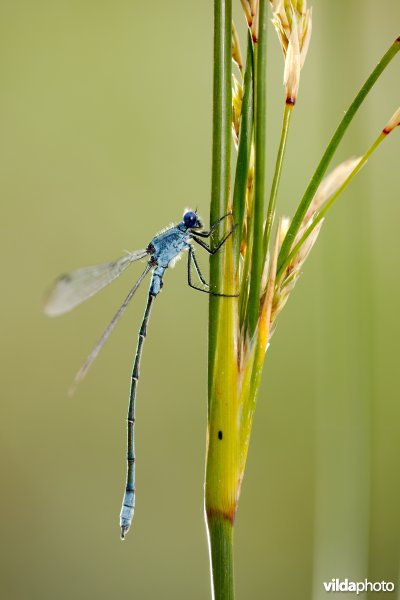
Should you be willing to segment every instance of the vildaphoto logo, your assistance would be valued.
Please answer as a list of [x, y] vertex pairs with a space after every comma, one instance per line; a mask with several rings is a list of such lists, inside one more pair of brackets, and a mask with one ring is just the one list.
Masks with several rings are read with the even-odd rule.
[[334, 578], [328, 582], [322, 582], [326, 592], [355, 592], [357, 595], [366, 591], [377, 592], [393, 592], [395, 588], [394, 582], [378, 581], [380, 582], [371, 582], [367, 580], [355, 582], [348, 579], [341, 580], [337, 578]]

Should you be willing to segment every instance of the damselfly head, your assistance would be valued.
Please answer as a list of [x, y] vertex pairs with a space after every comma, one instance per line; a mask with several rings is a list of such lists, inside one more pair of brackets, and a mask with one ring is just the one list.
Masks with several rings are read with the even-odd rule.
[[189, 229], [200, 229], [204, 226], [203, 225], [199, 218], [197, 214], [197, 212], [189, 210], [184, 213], [183, 218], [183, 222], [186, 228]]

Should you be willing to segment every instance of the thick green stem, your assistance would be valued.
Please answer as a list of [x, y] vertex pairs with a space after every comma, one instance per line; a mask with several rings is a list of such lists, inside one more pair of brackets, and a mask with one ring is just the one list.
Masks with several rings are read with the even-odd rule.
[[252, 219], [252, 262], [248, 311], [248, 321], [250, 337], [254, 334], [258, 319], [261, 281], [261, 277], [264, 265], [263, 237], [264, 206], [266, 171], [265, 156], [266, 142], [266, 74], [267, 52], [267, 28], [268, 6], [266, 0], [261, 0], [259, 4], [259, 19], [258, 38], [255, 44], [255, 79], [254, 83], [255, 91], [255, 163], [254, 186], [254, 197]]
[[211, 567], [213, 578], [212, 584], [213, 586], [213, 600], [234, 600], [234, 594], [233, 550], [233, 524], [229, 521], [218, 515], [210, 515], [208, 518], [208, 525]]
[[[234, 393], [230, 392], [231, 382], [236, 380], [235, 339], [235, 324], [234, 319], [237, 309], [235, 299], [210, 296], [209, 313], [209, 385], [207, 455], [205, 492], [205, 506], [210, 545], [212, 593], [214, 600], [234, 600], [232, 535], [233, 519], [236, 508], [236, 493], [237, 437], [235, 429], [237, 421], [237, 404]], [[213, 116], [212, 185], [210, 217], [211, 224], [228, 212], [230, 187], [231, 133], [232, 94], [231, 85], [231, 52], [232, 0], [214, 0], [214, 71]], [[234, 294], [233, 259], [232, 237], [224, 246], [224, 250], [210, 257], [210, 287], [212, 291]], [[229, 220], [223, 220], [224, 227], [230, 226]]]
[[[213, 127], [212, 150], [212, 182], [210, 212], [210, 223], [212, 224], [227, 212], [230, 183], [231, 133], [232, 94], [231, 85], [231, 46], [232, 6], [231, 0], [214, 0], [214, 60], [213, 83]], [[209, 312], [209, 354], [208, 358], [209, 372], [209, 399], [211, 392], [211, 383], [213, 379], [213, 369], [217, 332], [218, 314], [220, 298], [210, 295]], [[222, 252], [210, 257], [210, 290], [221, 290], [223, 279]]]
[[329, 143], [313, 175], [294, 216], [281, 248], [278, 263], [278, 269], [280, 272], [282, 266], [290, 252], [294, 240], [298, 232], [302, 222], [318, 187], [339, 144], [352, 120], [365, 98], [381, 74], [400, 49], [400, 37], [393, 43], [372, 72], [349, 107]]

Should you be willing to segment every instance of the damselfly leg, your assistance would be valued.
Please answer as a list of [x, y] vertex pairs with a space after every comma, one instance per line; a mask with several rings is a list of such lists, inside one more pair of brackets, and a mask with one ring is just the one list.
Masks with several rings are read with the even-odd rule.
[[214, 296], [223, 297], [227, 297], [231, 298], [234, 297], [238, 297], [238, 294], [229, 294], [213, 292], [213, 291], [202, 288], [193, 284], [191, 274], [191, 263], [193, 262], [196, 272], [202, 284], [209, 288], [209, 285], [204, 279], [201, 272], [196, 258], [194, 249], [190, 246], [188, 256], [187, 271], [188, 283], [189, 287], [198, 291]]
[[[211, 227], [209, 231], [192, 233], [191, 238], [211, 255], [216, 254], [227, 240], [231, 236], [237, 226], [235, 224], [231, 229], [218, 243], [215, 248], [211, 248], [207, 243], [200, 239], [196, 239], [198, 235], [204, 238], [210, 238], [220, 222], [229, 216], [233, 216], [229, 213], [228, 213], [216, 221]], [[213, 296], [226, 297], [237, 297], [239, 294], [229, 294], [214, 292], [210, 290], [206, 290], [193, 284], [191, 277], [191, 263], [193, 262], [196, 272], [200, 280], [205, 286], [209, 288], [209, 284], [204, 279], [201, 273], [195, 254], [193, 247], [189, 247], [188, 262], [187, 268], [188, 284], [191, 288]]]
[[[203, 248], [211, 255], [215, 255], [227, 240], [233, 233], [236, 228], [235, 224], [230, 231], [219, 241], [216, 247], [212, 248], [205, 242], [197, 237], [198, 236], [198, 232], [195, 233], [197, 234], [192, 234], [191, 237], [195, 242]], [[208, 237], [210, 236], [205, 236]]]
[[201, 237], [206, 238], [211, 237], [213, 233], [214, 233], [218, 226], [225, 218], [232, 217], [232, 213], [230, 212], [228, 213], [227, 213], [221, 217], [216, 221], [213, 224], [208, 231], [204, 231], [204, 230], [200, 232], [196, 231], [195, 235]]

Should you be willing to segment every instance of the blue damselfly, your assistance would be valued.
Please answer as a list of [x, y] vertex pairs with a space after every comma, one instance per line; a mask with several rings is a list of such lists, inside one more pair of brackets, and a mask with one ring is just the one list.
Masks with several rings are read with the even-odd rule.
[[[163, 285], [163, 278], [167, 268], [172, 266], [184, 250], [188, 252], [187, 275], [189, 287], [215, 296], [231, 297], [235, 296], [210, 290], [200, 270], [191, 241], [194, 241], [210, 254], [215, 254], [222, 246], [233, 232], [235, 227], [231, 228], [213, 248], [201, 238], [210, 238], [217, 229], [219, 223], [230, 214], [223, 216], [206, 232], [196, 211], [186, 210], [181, 222], [164, 230], [153, 238], [146, 249], [132, 252], [113, 262], [79, 269], [60, 277], [55, 283], [45, 303], [45, 313], [49, 316], [56, 316], [66, 313], [108, 285], [134, 262], [141, 259], [148, 258], [146, 267], [90, 353], [75, 378], [71, 387], [72, 391], [83, 378], [124, 312], [136, 291], [150, 270], [152, 274], [145, 311], [138, 336], [138, 340], [131, 379], [127, 424], [127, 474], [125, 491], [120, 516], [120, 530], [122, 540], [130, 527], [135, 507], [135, 459], [134, 436], [136, 394], [142, 350], [152, 306]], [[192, 264], [193, 266], [203, 287], [199, 287], [192, 282]]]

